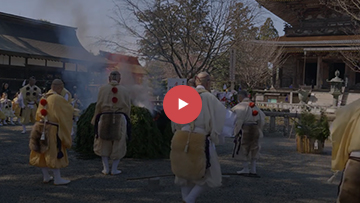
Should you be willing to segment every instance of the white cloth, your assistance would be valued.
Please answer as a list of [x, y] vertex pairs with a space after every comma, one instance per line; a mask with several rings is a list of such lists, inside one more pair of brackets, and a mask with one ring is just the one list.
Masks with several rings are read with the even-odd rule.
[[22, 93], [21, 92], [18, 96], [17, 104], [18, 103], [20, 107], [21, 108], [25, 108], [25, 106]]
[[198, 181], [191, 181], [177, 177], [175, 175], [175, 184], [183, 186], [192, 185], [192, 184], [201, 185], [206, 185], [209, 187], [217, 187], [221, 186], [222, 176], [220, 164], [218, 160], [218, 157], [216, 152], [215, 145], [210, 141], [209, 151], [210, 157], [210, 161], [211, 167], [207, 169], [204, 178]]
[[[196, 181], [183, 179], [175, 176], [175, 184], [183, 186], [194, 184], [201, 185], [206, 185], [210, 187], [217, 187], [221, 186], [222, 177], [220, 164], [218, 158], [215, 147], [215, 144], [219, 144], [219, 136], [222, 131], [225, 119], [226, 112], [226, 108], [222, 105], [216, 97], [209, 92], [205, 92], [200, 94], [202, 101], [202, 108], [200, 113], [198, 117], [194, 120], [195, 132], [200, 131], [206, 135], [210, 135], [210, 138], [208, 138], [210, 142], [209, 150], [211, 167], [207, 169], [204, 178]], [[195, 88], [199, 91], [206, 88], [200, 85]], [[186, 125], [182, 129], [186, 130]]]
[[226, 112], [226, 114], [224, 126], [222, 132], [220, 136], [222, 139], [226, 137], [232, 137], [234, 135], [234, 131], [236, 119], [236, 113], [232, 112], [231, 110], [227, 109]]
[[[265, 124], [265, 114], [256, 106], [255, 105], [252, 109], [249, 105], [250, 101], [251, 102], [249, 98], [245, 98], [244, 100], [232, 108], [232, 112], [236, 113], [236, 121], [234, 131], [235, 136], [241, 130], [244, 123], [253, 123], [257, 122], [260, 135], [260, 137], [263, 137], [263, 133], [262, 131]], [[252, 114], [255, 109], [258, 113], [258, 115], [254, 116]]]

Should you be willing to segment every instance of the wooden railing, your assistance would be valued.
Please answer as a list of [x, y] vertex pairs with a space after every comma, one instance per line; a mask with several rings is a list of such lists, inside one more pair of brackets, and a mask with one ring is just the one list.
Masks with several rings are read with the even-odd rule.
[[297, 119], [295, 118], [300, 118], [300, 113], [279, 112], [278, 112], [264, 111], [265, 115], [269, 117], [270, 117], [270, 123], [268, 131], [271, 133], [276, 131], [276, 118], [279, 117], [283, 117], [284, 123], [284, 127], [283, 132], [284, 136], [290, 136], [292, 133], [291, 125], [290, 120], [290, 118]]
[[282, 111], [287, 110], [291, 113], [301, 113], [302, 111], [303, 106], [305, 105], [311, 108], [311, 112], [315, 114], [320, 114], [320, 113], [328, 108], [327, 106], [315, 105], [302, 104], [298, 103], [294, 104], [286, 103], [278, 103], [260, 102], [256, 102], [257, 106], [262, 109], [264, 110], [277, 111]]

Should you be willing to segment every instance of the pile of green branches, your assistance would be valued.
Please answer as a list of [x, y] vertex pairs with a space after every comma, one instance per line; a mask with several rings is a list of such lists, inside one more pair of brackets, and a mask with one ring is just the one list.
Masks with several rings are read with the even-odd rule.
[[[127, 152], [126, 157], [129, 158], [148, 159], [163, 158], [169, 158], [170, 144], [172, 136], [171, 127], [171, 123], [163, 111], [158, 113], [158, 116], [154, 118], [146, 108], [132, 106], [130, 118], [131, 122], [131, 137], [127, 144]], [[83, 156], [89, 156], [94, 155], [93, 149], [94, 137], [94, 126], [90, 123], [95, 111], [95, 103], [93, 103], [84, 112], [77, 123], [77, 134], [75, 140], [76, 144], [74, 149]]]

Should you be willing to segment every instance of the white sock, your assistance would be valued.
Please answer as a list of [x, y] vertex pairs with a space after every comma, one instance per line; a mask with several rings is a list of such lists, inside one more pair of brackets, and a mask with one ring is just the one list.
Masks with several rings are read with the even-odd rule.
[[182, 198], [183, 200], [189, 195], [191, 191], [194, 187], [193, 185], [191, 186], [182, 186], [181, 188]]
[[48, 182], [53, 179], [53, 178], [54, 177], [50, 176], [48, 168], [41, 168], [43, 175], [43, 182]]
[[24, 125], [22, 125], [23, 129], [23, 132], [26, 132], [26, 126]]
[[237, 171], [238, 174], [244, 174], [249, 173], [249, 166], [248, 162], [243, 162], [243, 169], [241, 171]]
[[103, 168], [102, 173], [106, 175], [107, 174], [109, 173], [109, 166], [108, 157], [102, 156], [102, 158]]
[[70, 183], [70, 180], [62, 179], [60, 173], [60, 169], [53, 169], [54, 175], [54, 184], [57, 185], [62, 185]]
[[195, 185], [189, 194], [184, 200], [186, 203], [195, 203], [197, 197], [205, 190], [205, 186]]
[[256, 160], [252, 160], [251, 162], [250, 171], [252, 173], [256, 174]]
[[120, 159], [116, 160], [113, 160], [111, 172], [112, 175], [120, 174], [121, 172], [121, 171], [117, 169], [118, 165], [120, 161]]

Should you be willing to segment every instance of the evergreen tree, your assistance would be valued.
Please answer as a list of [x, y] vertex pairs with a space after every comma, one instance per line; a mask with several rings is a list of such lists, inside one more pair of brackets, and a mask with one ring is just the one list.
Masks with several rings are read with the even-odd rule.
[[273, 21], [272, 22], [271, 18], [267, 18], [267, 19], [263, 25], [260, 28], [258, 39], [261, 40], [266, 40], [273, 39], [279, 37], [279, 36], [278, 32], [274, 26]]

